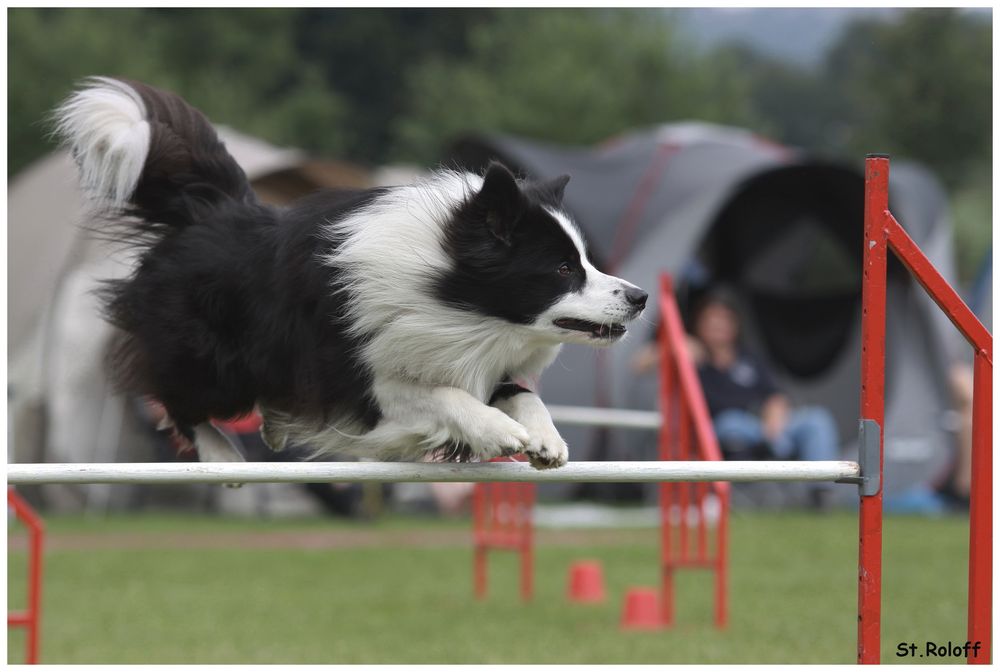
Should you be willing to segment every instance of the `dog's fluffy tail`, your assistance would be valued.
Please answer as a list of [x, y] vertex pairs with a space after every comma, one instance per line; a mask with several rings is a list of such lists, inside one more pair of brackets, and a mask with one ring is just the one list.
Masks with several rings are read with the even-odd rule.
[[135, 215], [152, 224], [180, 229], [198, 221], [199, 214], [227, 199], [245, 203], [256, 202], [245, 174], [224, 146], [206, 117], [178, 96], [138, 82], [106, 77], [94, 77], [86, 80], [54, 113], [55, 130], [69, 148], [79, 167], [81, 183], [90, 202], [100, 211]]

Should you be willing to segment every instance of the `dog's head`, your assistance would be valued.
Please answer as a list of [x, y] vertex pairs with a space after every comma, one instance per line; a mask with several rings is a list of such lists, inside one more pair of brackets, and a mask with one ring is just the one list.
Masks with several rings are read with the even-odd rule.
[[630, 283], [598, 271], [589, 260], [581, 233], [562, 209], [563, 192], [570, 178], [565, 176], [537, 183], [519, 181], [505, 166], [493, 162], [488, 169], [480, 186], [457, 211], [446, 229], [445, 248], [454, 265], [437, 280], [438, 297], [450, 305], [496, 317], [525, 326], [544, 340], [602, 345], [614, 343], [626, 333], [626, 324], [637, 317], [645, 306], [647, 293]]

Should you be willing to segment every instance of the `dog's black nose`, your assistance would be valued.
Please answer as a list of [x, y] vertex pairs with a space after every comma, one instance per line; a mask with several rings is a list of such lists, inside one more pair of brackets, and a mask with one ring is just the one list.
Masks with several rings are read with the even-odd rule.
[[625, 290], [625, 297], [628, 302], [636, 308], [640, 309], [645, 307], [648, 296], [648, 293], [638, 288], [633, 287]]

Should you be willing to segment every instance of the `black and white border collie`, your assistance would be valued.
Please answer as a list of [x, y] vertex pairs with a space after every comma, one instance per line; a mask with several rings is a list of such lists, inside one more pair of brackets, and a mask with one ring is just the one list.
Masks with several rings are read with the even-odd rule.
[[265, 442], [278, 451], [291, 441], [313, 447], [317, 454], [344, 453], [390, 459], [415, 459], [427, 451], [482, 460], [522, 452], [537, 469], [565, 465], [568, 451], [541, 400], [530, 388], [564, 343], [607, 345], [619, 340], [644, 307], [647, 294], [627, 281], [601, 273], [589, 262], [580, 232], [560, 206], [568, 176], [541, 183], [517, 180], [503, 165], [493, 163], [483, 175], [445, 170], [411, 186], [314, 194], [282, 209], [259, 203], [242, 169], [228, 153], [207, 118], [176, 95], [136, 82], [102, 77], [88, 80], [55, 113], [56, 128], [76, 158], [83, 187], [99, 216], [124, 224], [122, 241], [138, 246], [137, 264], [130, 278], [109, 282], [104, 296], [107, 317], [121, 332], [111, 356], [114, 377], [128, 392], [155, 397], [167, 410], [170, 426], [195, 444], [203, 461], [239, 460], [239, 453], [208, 420], [261, 412]]

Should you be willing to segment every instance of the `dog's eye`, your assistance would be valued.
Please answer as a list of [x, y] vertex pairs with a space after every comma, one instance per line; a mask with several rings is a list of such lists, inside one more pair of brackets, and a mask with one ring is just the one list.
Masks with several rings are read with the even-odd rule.
[[567, 276], [571, 275], [573, 271], [570, 265], [564, 262], [558, 268], [558, 273], [562, 276]]

